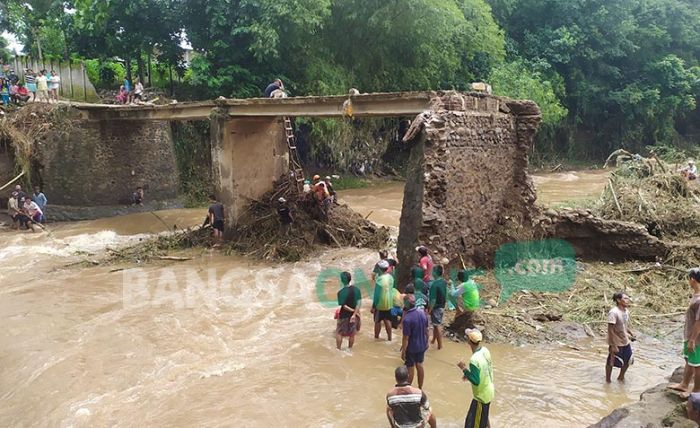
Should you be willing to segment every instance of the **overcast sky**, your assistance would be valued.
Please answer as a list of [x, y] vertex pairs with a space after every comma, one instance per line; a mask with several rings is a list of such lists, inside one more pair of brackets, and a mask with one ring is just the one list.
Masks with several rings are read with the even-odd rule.
[[3, 31], [2, 35], [9, 43], [9, 48], [12, 52], [16, 51], [21, 54], [23, 47], [23, 45], [19, 43], [12, 33], [4, 32]]

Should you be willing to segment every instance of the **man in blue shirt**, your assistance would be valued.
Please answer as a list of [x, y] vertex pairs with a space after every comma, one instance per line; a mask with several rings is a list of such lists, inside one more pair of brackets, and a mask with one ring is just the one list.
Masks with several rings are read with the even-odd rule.
[[403, 337], [401, 351], [401, 355], [409, 371], [409, 377], [408, 382], [411, 384], [414, 376], [414, 371], [418, 371], [418, 388], [422, 389], [423, 385], [424, 373], [423, 364], [425, 351], [428, 349], [428, 331], [429, 323], [428, 318], [424, 310], [416, 308], [415, 303], [415, 297], [409, 293], [404, 300], [404, 306], [406, 312], [403, 318]]
[[272, 93], [276, 90], [283, 90], [284, 86], [281, 80], [280, 79], [276, 79], [275, 81], [271, 83], [265, 88], [264, 93], [264, 97], [266, 98], [270, 98]]
[[47, 204], [47, 199], [45, 195], [40, 191], [40, 187], [38, 186], [34, 186], [34, 192], [32, 196], [32, 200], [37, 204], [40, 209], [44, 214], [46, 213], [45, 208]]

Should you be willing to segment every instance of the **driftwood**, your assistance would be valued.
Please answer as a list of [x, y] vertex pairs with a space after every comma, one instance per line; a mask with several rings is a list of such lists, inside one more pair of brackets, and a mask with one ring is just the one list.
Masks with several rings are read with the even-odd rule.
[[160, 260], [182, 261], [192, 260], [192, 257], [188, 257], [170, 256], [158, 256], [154, 258], [156, 258]]
[[616, 206], [619, 213], [621, 217], [624, 217], [620, 204], [611, 179], [608, 179], [609, 186]]

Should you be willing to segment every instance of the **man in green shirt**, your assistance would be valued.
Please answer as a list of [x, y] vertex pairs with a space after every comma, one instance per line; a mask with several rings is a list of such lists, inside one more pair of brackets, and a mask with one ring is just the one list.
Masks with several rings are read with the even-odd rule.
[[451, 293], [451, 297], [456, 300], [456, 305], [458, 309], [457, 316], [459, 316], [462, 312], [471, 311], [476, 311], [480, 306], [480, 300], [478, 286], [469, 276], [468, 272], [465, 270], [460, 270], [457, 275], [457, 278], [460, 283], [455, 290]]
[[429, 311], [431, 318], [431, 322], [433, 326], [433, 339], [431, 340], [431, 344], [437, 342], [438, 350], [442, 348], [442, 341], [441, 326], [443, 322], [444, 309], [447, 301], [447, 282], [442, 278], [443, 272], [443, 268], [440, 264], [433, 268], [433, 275], [434, 279], [430, 285], [429, 298]]
[[468, 344], [472, 352], [468, 368], [462, 360], [457, 365], [462, 371], [464, 381], [469, 381], [472, 385], [473, 398], [465, 422], [465, 428], [487, 428], [490, 426], [489, 421], [489, 408], [495, 394], [493, 379], [492, 359], [489, 351], [481, 345], [483, 338], [481, 332], [477, 329], [466, 329], [465, 334], [468, 340]]
[[392, 318], [391, 311], [394, 299], [394, 278], [388, 273], [389, 263], [385, 260], [381, 260], [376, 264], [381, 274], [377, 277], [373, 297], [372, 311], [375, 323], [374, 329], [375, 339], [378, 339], [383, 321], [389, 342], [392, 340], [392, 327], [391, 322]]
[[337, 294], [337, 301], [340, 306], [336, 329], [336, 341], [337, 349], [341, 350], [343, 337], [348, 337], [349, 346], [350, 350], [354, 344], [354, 339], [358, 328], [360, 324], [360, 312], [361, 292], [359, 288], [351, 284], [352, 278], [350, 272], [341, 272], [340, 277], [342, 287]]

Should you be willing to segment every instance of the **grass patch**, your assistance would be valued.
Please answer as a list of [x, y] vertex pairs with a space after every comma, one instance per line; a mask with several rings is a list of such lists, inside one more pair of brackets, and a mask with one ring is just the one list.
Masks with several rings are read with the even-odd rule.
[[366, 188], [372, 185], [374, 182], [370, 179], [352, 176], [342, 177], [341, 178], [332, 180], [333, 187], [335, 191], [344, 190], [362, 188]]

